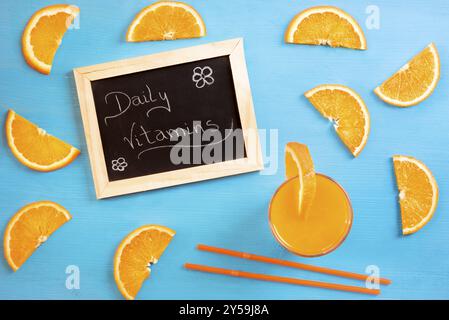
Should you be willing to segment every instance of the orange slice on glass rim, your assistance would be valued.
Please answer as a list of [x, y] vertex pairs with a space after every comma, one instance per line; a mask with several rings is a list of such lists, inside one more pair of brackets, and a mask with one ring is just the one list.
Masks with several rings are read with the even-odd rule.
[[174, 1], [160, 1], [142, 9], [136, 16], [128, 28], [126, 39], [129, 42], [155, 41], [162, 40], [170, 40], [192, 38], [202, 37], [206, 35], [206, 28], [203, 20], [198, 12], [192, 7], [186, 3]]
[[360, 26], [353, 17], [339, 8], [331, 6], [317, 6], [306, 9], [295, 16], [291, 21], [285, 33], [284, 39], [287, 43], [313, 45], [325, 45], [333, 47], [342, 47], [363, 50], [367, 49], [366, 39]]
[[65, 33], [79, 12], [79, 8], [73, 5], [62, 4], [58, 4], [45, 7], [34, 13], [28, 22], [22, 35], [22, 51], [25, 59], [32, 68], [44, 74], [49, 74], [51, 70], [54, 57]]
[[10, 220], [6, 228], [4, 236], [4, 254], [7, 262], [14, 271], [17, 271], [29, 257], [33, 254], [35, 250], [47, 240], [49, 236], [65, 223], [71, 219], [70, 213], [64, 208], [58, 204], [50, 201], [39, 201], [27, 205], [19, 210]]
[[61, 140], [48, 134], [47, 132], [11, 110], [9, 110], [6, 121], [5, 127], [7, 142], [14, 156], [24, 165], [35, 170], [45, 172], [52, 171], [67, 166], [79, 155], [80, 151], [72, 146]]
[[420, 103], [431, 95], [439, 82], [440, 74], [440, 60], [438, 52], [435, 45], [431, 43], [422, 51], [413, 58], [397, 72], [374, 90], [377, 96], [385, 102], [398, 107], [409, 107]]
[[307, 146], [296, 142], [290, 142], [286, 144], [285, 153], [286, 175], [287, 180], [294, 177], [298, 177], [299, 181], [298, 204], [298, 213], [305, 216], [313, 201], [315, 196], [316, 185], [316, 181], [314, 167], [312, 159]]
[[439, 191], [436, 181], [432, 173], [426, 165], [420, 161], [412, 157], [400, 155], [393, 156], [394, 169], [399, 193], [399, 199], [402, 221], [402, 230], [404, 235], [411, 234], [419, 230], [430, 221], [437, 207]]
[[362, 98], [354, 91], [346, 86], [329, 84], [318, 86], [306, 92], [305, 96], [320, 113], [332, 122], [337, 133], [342, 141], [356, 158], [363, 149], [366, 144], [369, 135], [370, 127], [370, 118], [368, 110]]
[[115, 281], [120, 291], [125, 298], [129, 300], [134, 300], [145, 280], [150, 276], [152, 264], [156, 264], [175, 234], [174, 231], [166, 227], [158, 225], [147, 225], [139, 228], [128, 235], [120, 244], [116, 251], [114, 262], [114, 275]]

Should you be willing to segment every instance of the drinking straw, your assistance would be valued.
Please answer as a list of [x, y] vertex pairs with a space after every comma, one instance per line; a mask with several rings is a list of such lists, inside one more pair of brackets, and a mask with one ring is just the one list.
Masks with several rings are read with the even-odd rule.
[[[242, 252], [221, 248], [205, 245], [200, 243], [197, 247], [198, 250], [204, 251], [246, 259], [261, 262], [280, 265], [299, 269], [331, 275], [348, 278], [365, 281], [370, 277], [367, 275], [350, 272], [317, 266], [285, 260], [273, 258]], [[379, 278], [379, 283], [385, 285], [391, 284], [391, 280], [383, 278]]]
[[258, 280], [291, 284], [303, 286], [314, 287], [335, 290], [351, 292], [364, 294], [377, 295], [381, 292], [377, 289], [370, 289], [362, 287], [344, 285], [332, 283], [323, 282], [277, 276], [247, 272], [243, 271], [219, 268], [195, 264], [186, 263], [184, 266], [186, 269], [209, 273], [252, 279]]

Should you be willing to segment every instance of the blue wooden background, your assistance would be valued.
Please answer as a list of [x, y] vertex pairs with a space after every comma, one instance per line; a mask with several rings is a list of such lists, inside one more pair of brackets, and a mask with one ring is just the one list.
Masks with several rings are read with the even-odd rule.
[[[341, 49], [288, 45], [283, 42], [283, 33], [291, 18], [299, 11], [318, 3], [314, 1], [233, 1], [188, 1], [202, 14], [209, 34], [201, 39], [166, 42], [128, 43], [124, 40], [127, 27], [137, 12], [151, 1], [75, 0], [81, 11], [78, 28], [67, 33], [54, 61], [54, 67], [50, 76], [41, 75], [28, 67], [21, 54], [20, 39], [23, 28], [34, 11], [54, 1], [2, 0], [0, 4], [0, 111], [3, 118], [9, 107], [83, 151], [73, 164], [59, 171], [44, 174], [32, 171], [18, 163], [9, 150], [2, 133], [0, 152], [0, 230], [4, 229], [11, 216], [26, 203], [47, 198], [60, 203], [72, 213], [74, 219], [59, 230], [14, 274], [6, 264], [0, 246], [0, 299], [122, 299], [113, 279], [112, 266], [114, 252], [121, 239], [132, 230], [144, 224], [163, 224], [177, 231], [176, 236], [137, 297], [144, 299], [348, 299], [371, 298], [360, 295], [189, 272], [181, 268], [185, 261], [287, 276], [359, 284], [336, 278], [198, 252], [194, 245], [203, 243], [320, 265], [361, 272], [369, 265], [378, 265], [381, 275], [393, 279], [393, 285], [381, 289], [380, 299], [449, 298], [449, 251], [448, 182], [449, 98], [448, 94], [449, 4], [446, 0], [425, 1], [411, 0], [383, 1], [327, 1], [348, 11], [359, 21], [366, 34], [369, 49], [364, 52]], [[76, 67], [227, 39], [243, 36], [258, 125], [262, 128], [279, 130], [279, 143], [274, 155], [278, 160], [278, 170], [272, 175], [249, 174], [99, 201], [95, 197], [77, 98], [71, 70]], [[355, 215], [352, 230], [342, 246], [327, 256], [311, 259], [296, 257], [278, 245], [271, 234], [267, 219], [267, 207], [272, 194], [284, 178], [283, 147], [287, 141], [299, 141], [307, 144], [311, 150], [317, 171], [330, 175], [344, 186], [352, 199]], [[332, 128], [309, 104], [302, 94], [314, 86], [323, 83], [338, 83], [350, 86], [363, 97], [370, 111], [372, 124], [369, 140], [359, 158], [353, 159], [334, 133]], [[434, 217], [418, 234], [406, 237], [401, 236], [397, 196], [391, 160], [393, 154], [412, 155], [425, 162], [435, 175], [440, 187], [440, 201]], [[436, 43], [442, 59], [441, 80], [435, 92], [428, 100], [413, 108], [401, 109], [386, 105], [374, 95], [373, 89], [431, 41]], [[65, 285], [67, 265], [79, 266], [81, 274], [80, 290], [68, 290]], [[365, 24], [368, 5], [377, 5], [380, 11], [380, 29], [369, 30]]]

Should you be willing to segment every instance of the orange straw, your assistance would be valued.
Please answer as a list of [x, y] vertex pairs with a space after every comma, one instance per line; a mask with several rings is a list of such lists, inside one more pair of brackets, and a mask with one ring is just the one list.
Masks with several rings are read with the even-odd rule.
[[213, 267], [201, 265], [187, 263], [183, 266], [187, 269], [204, 272], [224, 275], [236, 277], [246, 278], [265, 281], [285, 283], [304, 286], [321, 288], [366, 294], [374, 295], [378, 295], [381, 291], [377, 289], [369, 289], [361, 287], [344, 285], [338, 284], [315, 281], [308, 280], [261, 274], [247, 272]]
[[[225, 255], [251, 260], [267, 263], [280, 265], [309, 271], [332, 275], [342, 277], [366, 281], [369, 277], [367, 275], [344, 271], [338, 270], [295, 262], [273, 258], [242, 252], [199, 244], [196, 248], [203, 251], [205, 251]], [[378, 283], [385, 285], [391, 284], [390, 279], [380, 278]]]

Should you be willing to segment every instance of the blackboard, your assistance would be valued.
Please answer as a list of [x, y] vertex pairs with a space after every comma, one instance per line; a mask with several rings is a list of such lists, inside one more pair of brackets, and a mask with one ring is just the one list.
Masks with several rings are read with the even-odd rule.
[[243, 40], [239, 38], [139, 57], [73, 69], [97, 198], [103, 198], [260, 170], [263, 166], [259, 139], [243, 47]]
[[[222, 161], [238, 159], [246, 156], [230, 63], [228, 55], [213, 58], [104, 79], [91, 82], [96, 111], [107, 170], [110, 181], [130, 178], [180, 169]], [[172, 147], [181, 142], [187, 149], [181, 151], [189, 155], [189, 160], [176, 164], [171, 161], [170, 154]], [[221, 161], [212, 157], [213, 162], [198, 157], [211, 142], [215, 148], [222, 147]], [[218, 130], [224, 140], [194, 142], [193, 134], [198, 134], [198, 139], [205, 130]], [[224, 139], [233, 138], [234, 152], [229, 153], [225, 152]], [[180, 141], [190, 135], [184, 142]]]

